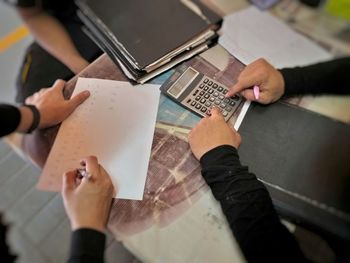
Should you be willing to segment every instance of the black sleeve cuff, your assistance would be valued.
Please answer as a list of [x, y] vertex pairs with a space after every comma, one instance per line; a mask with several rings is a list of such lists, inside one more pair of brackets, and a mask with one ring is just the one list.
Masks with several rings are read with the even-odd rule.
[[19, 124], [21, 119], [21, 114], [18, 108], [17, 107], [5, 104], [1, 104], [3, 105], [0, 105], [0, 121], [1, 125], [0, 130], [0, 137], [7, 135], [15, 131]]
[[284, 95], [287, 96], [300, 95], [306, 93], [304, 85], [305, 81], [303, 79], [303, 69], [299, 67], [295, 67], [297, 68], [286, 68], [279, 70], [283, 76], [285, 85], [284, 89]]
[[203, 169], [206, 169], [214, 165], [217, 166], [241, 166], [241, 163], [240, 163], [238, 154], [237, 149], [230, 145], [221, 145], [209, 151], [202, 156], [200, 160], [201, 165]]
[[72, 234], [71, 240], [71, 244], [69, 260], [70, 263], [77, 262], [95, 262], [100, 263], [104, 262], [104, 252], [106, 240], [105, 234], [101, 232], [91, 229], [85, 228], [75, 230]]

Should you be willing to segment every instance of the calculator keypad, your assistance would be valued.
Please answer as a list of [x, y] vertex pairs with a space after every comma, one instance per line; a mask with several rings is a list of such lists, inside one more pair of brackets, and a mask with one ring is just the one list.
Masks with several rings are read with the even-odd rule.
[[225, 98], [225, 94], [228, 92], [228, 88], [218, 83], [214, 80], [207, 77], [204, 77], [201, 81], [184, 100], [183, 103], [189, 108], [196, 112], [203, 117], [210, 114], [210, 109], [215, 105], [221, 112], [226, 121], [230, 118], [240, 104], [241, 100], [240, 96], [235, 96], [231, 98]]

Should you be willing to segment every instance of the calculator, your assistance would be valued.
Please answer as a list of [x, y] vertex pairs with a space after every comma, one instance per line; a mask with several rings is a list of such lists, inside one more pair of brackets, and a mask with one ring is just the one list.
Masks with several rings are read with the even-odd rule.
[[225, 94], [228, 92], [228, 88], [222, 84], [190, 67], [189, 67], [174, 81], [169, 81], [161, 87], [161, 91], [176, 102], [199, 116], [204, 117], [210, 114], [210, 109], [215, 106], [220, 110], [225, 120], [228, 121], [242, 102], [242, 98], [237, 95], [231, 98], [225, 98]]

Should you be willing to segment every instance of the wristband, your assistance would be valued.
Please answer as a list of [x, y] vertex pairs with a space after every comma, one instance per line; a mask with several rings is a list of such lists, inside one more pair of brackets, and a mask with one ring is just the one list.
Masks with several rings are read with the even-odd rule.
[[39, 110], [33, 105], [29, 105], [25, 104], [23, 106], [28, 108], [32, 111], [33, 115], [33, 120], [31, 125], [29, 129], [28, 129], [26, 133], [30, 133], [38, 127], [40, 122], [40, 114]]

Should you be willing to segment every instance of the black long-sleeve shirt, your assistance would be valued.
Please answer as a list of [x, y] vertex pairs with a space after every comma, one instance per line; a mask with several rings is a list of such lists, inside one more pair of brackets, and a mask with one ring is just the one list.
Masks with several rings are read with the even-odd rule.
[[70, 263], [104, 263], [104, 252], [106, 240], [106, 236], [101, 232], [91, 229], [86, 228], [82, 228], [77, 230], [72, 233], [71, 242], [70, 253], [68, 261]]
[[342, 95], [350, 93], [350, 57], [346, 57], [307, 66], [291, 68], [285, 68], [280, 70], [283, 76], [285, 83], [285, 96], [310, 94], [314, 95], [327, 94], [335, 94]]
[[1, 122], [0, 129], [0, 137], [4, 136], [11, 133], [11, 132], [15, 131], [19, 124], [21, 119], [21, 115], [19, 110], [15, 107], [10, 105], [4, 104], [0, 104], [0, 124]]
[[204, 155], [200, 161], [202, 168], [202, 174], [207, 183], [210, 187], [214, 196], [220, 203], [233, 233], [244, 255], [249, 262], [307, 262], [296, 241], [286, 228], [281, 224], [273, 206], [272, 201], [264, 185], [257, 179], [255, 175], [249, 172], [247, 167], [241, 165], [237, 151], [233, 146], [224, 145], [211, 150]]

